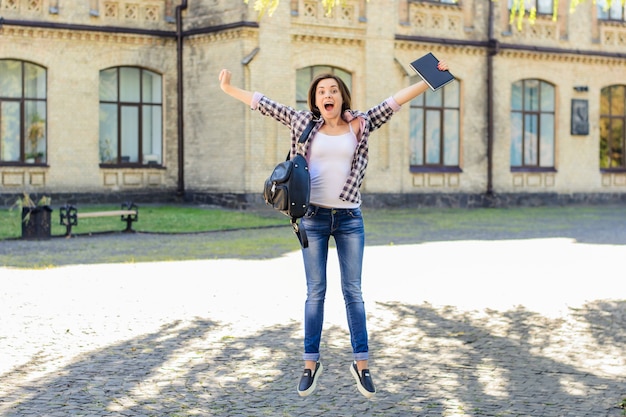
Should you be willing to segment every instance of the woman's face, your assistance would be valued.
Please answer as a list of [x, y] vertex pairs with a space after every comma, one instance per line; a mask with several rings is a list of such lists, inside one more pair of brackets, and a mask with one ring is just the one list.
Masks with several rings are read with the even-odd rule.
[[329, 119], [338, 117], [341, 115], [343, 100], [339, 86], [336, 80], [331, 78], [327, 78], [319, 81], [316, 88], [315, 97], [315, 105], [320, 110], [321, 116], [325, 119]]

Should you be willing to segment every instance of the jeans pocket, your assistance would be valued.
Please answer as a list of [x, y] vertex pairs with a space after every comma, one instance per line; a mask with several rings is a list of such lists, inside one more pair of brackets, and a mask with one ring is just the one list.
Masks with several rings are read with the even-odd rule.
[[349, 210], [349, 213], [350, 217], [355, 218], [361, 218], [362, 216], [361, 210], [360, 208], [357, 208]]
[[315, 217], [316, 213], [316, 211], [314, 207], [309, 206], [304, 216], [302, 216], [306, 219], [310, 219]]

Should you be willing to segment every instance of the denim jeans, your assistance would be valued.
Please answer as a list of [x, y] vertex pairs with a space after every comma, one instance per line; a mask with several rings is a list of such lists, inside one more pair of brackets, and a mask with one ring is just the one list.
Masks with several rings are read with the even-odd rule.
[[311, 206], [301, 222], [301, 226], [305, 229], [309, 244], [308, 248], [302, 249], [307, 285], [307, 296], [305, 304], [304, 339], [304, 360], [318, 361], [320, 357], [320, 345], [324, 316], [324, 305], [327, 286], [327, 264], [330, 236], [334, 237], [339, 261], [342, 291], [345, 304], [354, 360], [368, 360], [368, 335], [366, 327], [366, 317], [361, 288], [361, 276], [365, 238], [363, 221], [360, 208], [352, 209], [330, 209]]

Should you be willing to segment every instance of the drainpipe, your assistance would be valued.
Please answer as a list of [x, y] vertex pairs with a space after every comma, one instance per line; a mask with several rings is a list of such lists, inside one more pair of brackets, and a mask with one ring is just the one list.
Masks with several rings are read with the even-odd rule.
[[493, 61], [494, 57], [498, 52], [499, 45], [493, 34], [494, 30], [494, 10], [494, 1], [489, 1], [488, 30], [487, 71], [487, 159], [487, 186], [486, 190], [487, 204], [492, 205], [493, 189], [493, 159], [494, 125], [493, 105], [494, 99], [493, 94]]
[[178, 107], [177, 111], [178, 121], [178, 186], [177, 193], [179, 197], [183, 197], [185, 192], [184, 171], [184, 136], [183, 83], [183, 39], [182, 16], [182, 11], [187, 9], [187, 0], [182, 0], [181, 4], [176, 7], [176, 27], [177, 49], [177, 89]]

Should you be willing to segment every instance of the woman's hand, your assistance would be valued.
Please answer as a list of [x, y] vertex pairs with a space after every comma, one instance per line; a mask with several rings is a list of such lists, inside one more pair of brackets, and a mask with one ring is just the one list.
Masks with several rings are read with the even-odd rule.
[[[400, 105], [403, 105], [426, 91], [428, 89], [428, 85], [422, 80], [421, 80], [416, 83], [399, 91], [393, 95], [393, 99]], [[437, 69], [441, 71], [447, 71], [449, 67], [446, 61], [440, 60], [437, 65]]]
[[248, 105], [252, 104], [253, 97], [253, 93], [249, 91], [239, 88], [231, 84], [231, 79], [232, 73], [226, 69], [222, 69], [219, 75], [220, 87], [223, 92], [239, 100]]
[[230, 86], [230, 82], [232, 73], [228, 70], [226, 69], [222, 69], [219, 75], [220, 87], [222, 91], [227, 92], [227, 90]]

